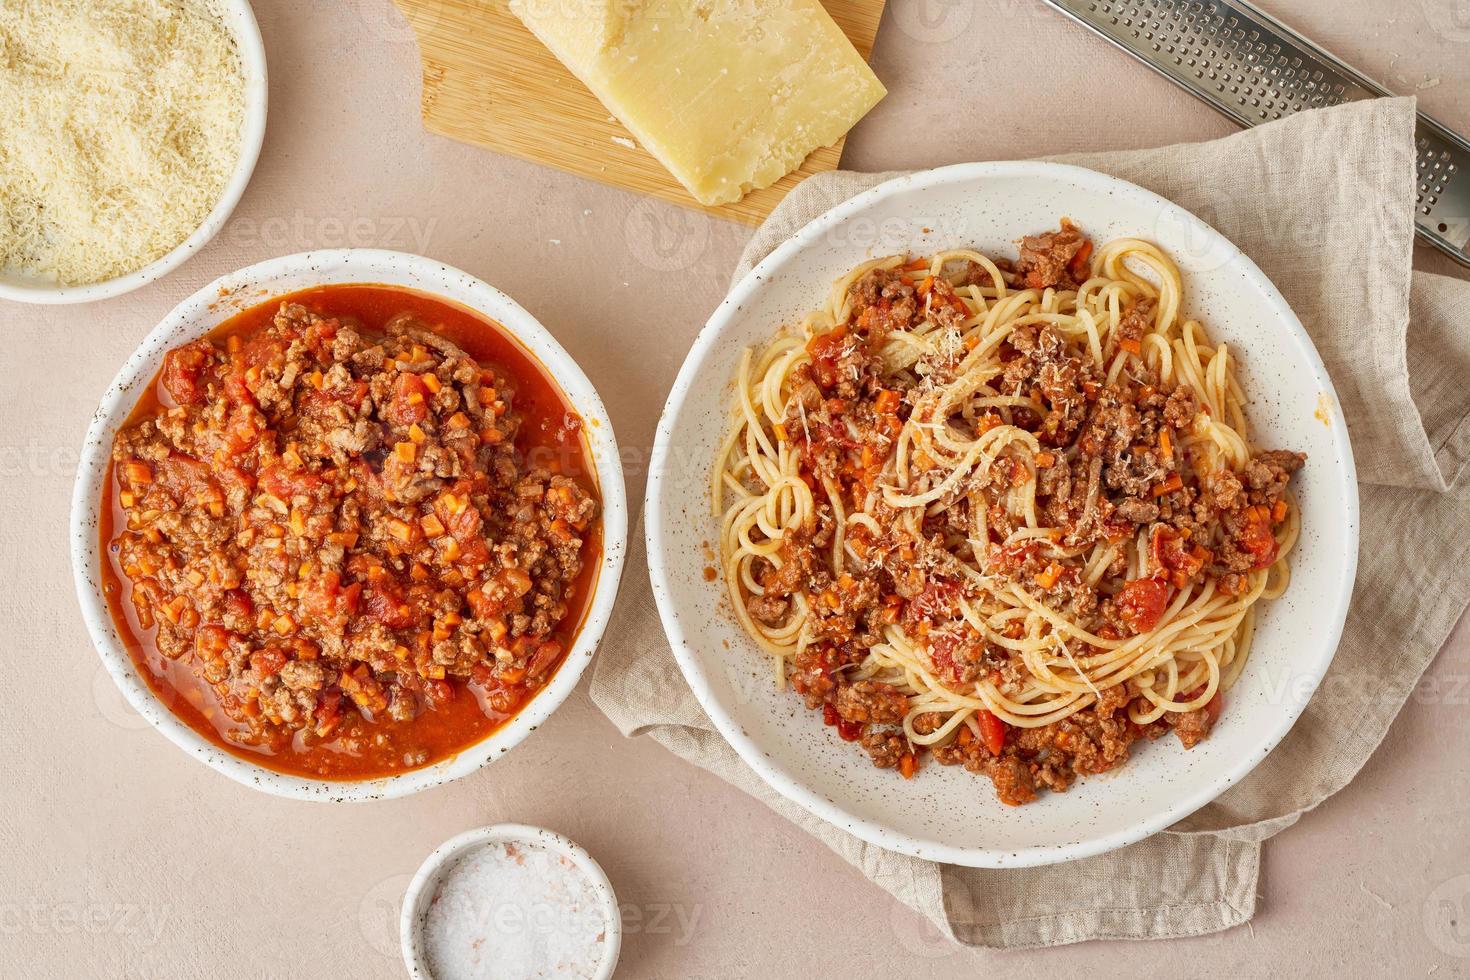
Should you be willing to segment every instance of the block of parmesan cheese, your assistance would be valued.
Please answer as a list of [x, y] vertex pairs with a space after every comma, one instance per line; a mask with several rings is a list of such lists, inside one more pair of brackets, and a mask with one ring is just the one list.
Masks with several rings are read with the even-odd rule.
[[818, 0], [511, 0], [510, 8], [703, 205], [733, 202], [749, 191], [769, 185], [794, 169], [816, 148], [837, 142], [885, 93], [885, 89]]

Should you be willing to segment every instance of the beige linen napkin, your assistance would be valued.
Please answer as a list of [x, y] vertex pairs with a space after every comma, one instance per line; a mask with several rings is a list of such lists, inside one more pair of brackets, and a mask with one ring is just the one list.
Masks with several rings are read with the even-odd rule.
[[[1358, 578], [1346, 629], [1329, 673], [1289, 736], [1246, 779], [1179, 825], [1123, 850], [1065, 865], [1000, 871], [944, 866], [882, 850], [813, 817], [766, 786], [715, 731], [677, 670], [640, 566], [643, 536], [638, 533], [622, 599], [594, 669], [592, 699], [626, 735], [650, 734], [674, 752], [755, 796], [814, 835], [886, 890], [961, 943], [991, 947], [1035, 947], [1104, 938], [1160, 938], [1208, 933], [1245, 923], [1255, 910], [1261, 843], [1347, 784], [1369, 757], [1470, 599], [1470, 565], [1461, 558], [1470, 516], [1461, 481], [1470, 445], [1470, 283], [1411, 271], [1415, 168], [1413, 100], [1387, 99], [1306, 113], [1211, 143], [1058, 158], [1148, 187], [1211, 223], [1253, 258], [1284, 293], [1314, 339], [1337, 388], [1351, 433], [1361, 484], [1362, 522]], [[837, 172], [807, 179], [756, 231], [735, 274], [736, 281], [790, 234], [832, 206], [894, 175]]]

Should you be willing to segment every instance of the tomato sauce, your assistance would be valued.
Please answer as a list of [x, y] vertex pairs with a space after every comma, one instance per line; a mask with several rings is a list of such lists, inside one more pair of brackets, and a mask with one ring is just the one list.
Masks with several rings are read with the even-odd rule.
[[[333, 780], [359, 780], [391, 775], [440, 762], [483, 741], [510, 720], [555, 675], [581, 628], [597, 583], [602, 547], [600, 518], [593, 521], [582, 542], [582, 570], [572, 583], [566, 614], [555, 632], [564, 653], [537, 685], [513, 689], [449, 677], [455, 697], [429, 705], [409, 721], [375, 720], [350, 711], [329, 738], [311, 738], [297, 730], [286, 744], [249, 743], [249, 727], [223, 711], [215, 691], [186, 656], [175, 661], [163, 655], [155, 641], [157, 627], [142, 629], [118, 558], [117, 529], [126, 526], [120, 482], [110, 463], [99, 533], [104, 554], [103, 589], [119, 636], [151, 690], [170, 711], [211, 743], [249, 762], [283, 773]], [[238, 313], [208, 335], [222, 344], [231, 334], [246, 337], [268, 325], [284, 302], [298, 303], [321, 315], [354, 323], [366, 337], [381, 334], [388, 319], [409, 312], [483, 364], [492, 365], [515, 385], [515, 407], [522, 419], [515, 446], [528, 460], [539, 460], [572, 479], [597, 498], [596, 473], [581, 422], [547, 370], [497, 323], [469, 308], [403, 287], [344, 284], [318, 287], [275, 298]], [[128, 416], [127, 428], [174, 406], [159, 373]]]

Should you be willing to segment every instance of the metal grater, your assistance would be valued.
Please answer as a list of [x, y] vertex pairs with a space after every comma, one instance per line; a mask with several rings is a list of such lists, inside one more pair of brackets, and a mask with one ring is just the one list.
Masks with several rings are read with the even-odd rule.
[[[1278, 21], [1241, 0], [1045, 0], [1052, 5], [1244, 126], [1252, 126], [1300, 111], [1393, 94]], [[1416, 129], [1418, 185], [1415, 219], [1419, 235], [1462, 264], [1470, 266], [1470, 141], [1422, 112]]]

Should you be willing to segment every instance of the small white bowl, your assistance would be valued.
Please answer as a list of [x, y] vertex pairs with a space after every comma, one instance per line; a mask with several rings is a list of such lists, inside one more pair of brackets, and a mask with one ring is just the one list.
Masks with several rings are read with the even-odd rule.
[[[302, 253], [269, 260], [216, 280], [180, 303], [145, 338], [106, 391], [87, 431], [74, 487], [70, 531], [73, 572], [82, 615], [103, 663], [133, 708], [163, 734], [194, 757], [243, 785], [288, 798], [334, 801], [358, 801], [402, 797], [469, 774], [510, 750], [546, 719], [571, 693], [596, 649], [613, 608], [626, 549], [627, 517], [622, 467], [613, 428], [600, 397], [576, 362], [535, 318], [504, 293], [469, 274], [422, 256], [374, 249], [344, 249]], [[154, 378], [167, 351], [203, 336], [238, 312], [279, 296], [319, 285], [362, 282], [406, 287], [459, 303], [494, 320], [544, 367], [582, 419], [602, 502], [603, 551], [595, 586], [582, 627], [559, 670], [518, 714], [480, 742], [430, 766], [385, 777], [356, 781], [311, 779], [276, 772], [225, 751], [202, 737], [163, 705], [138, 670], [118, 634], [101, 587], [102, 550], [98, 538], [98, 519], [112, 442], [140, 395]]]
[[132, 273], [99, 282], [77, 285], [64, 285], [15, 272], [0, 271], [0, 299], [42, 305], [81, 304], [120, 296], [167, 275], [210, 241], [221, 230], [241, 198], [257, 162], [266, 129], [268, 94], [266, 56], [259, 28], [249, 0], [220, 0], [218, 7], [223, 20], [236, 39], [244, 75], [244, 114], [242, 119], [239, 152], [235, 168], [220, 197], [199, 227], [174, 249]]
[[449, 840], [433, 852], [420, 867], [407, 889], [400, 918], [400, 935], [404, 959], [412, 980], [436, 980], [429, 968], [423, 933], [426, 918], [437, 887], [444, 873], [475, 848], [495, 843], [516, 844], [547, 849], [570, 860], [585, 877], [600, 901], [604, 917], [603, 954], [593, 980], [610, 980], [619, 959], [622, 934], [621, 914], [611, 882], [596, 861], [582, 848], [564, 836], [542, 828], [516, 824], [500, 824], [467, 831]]

